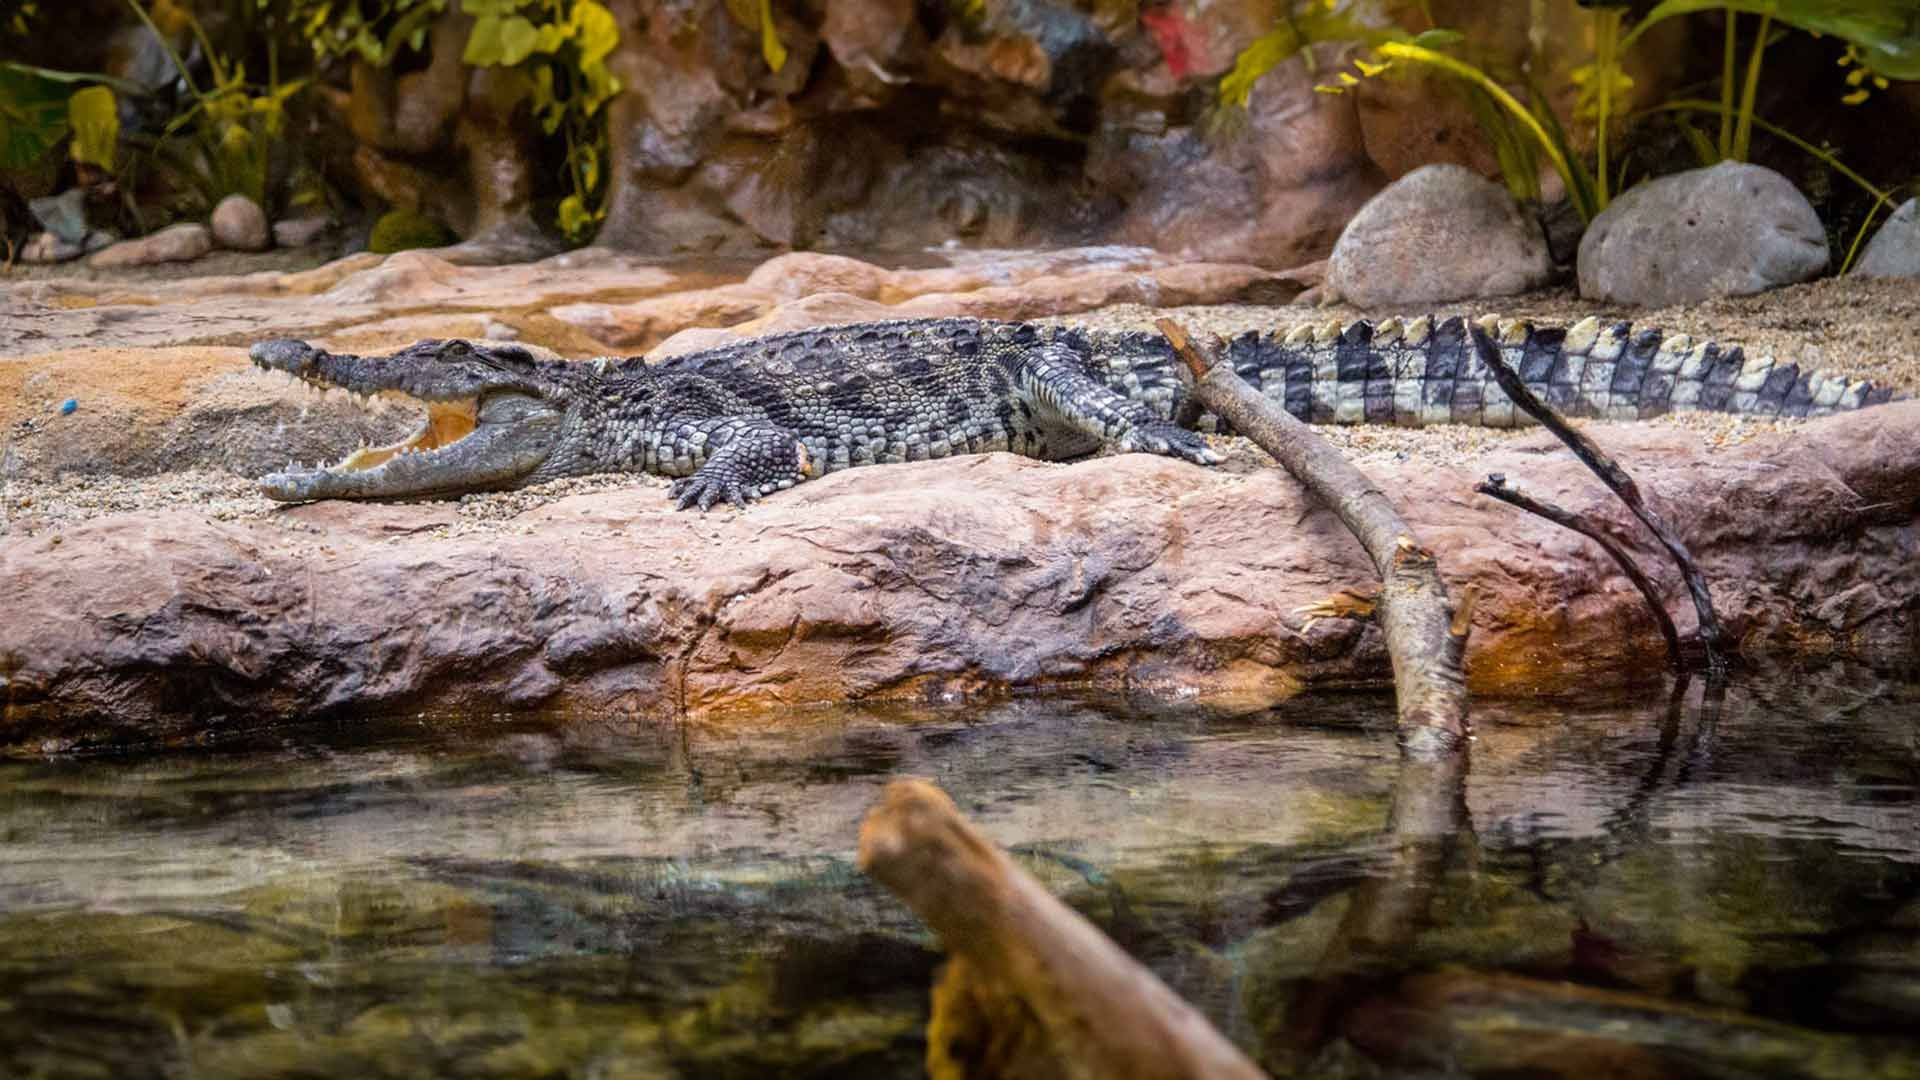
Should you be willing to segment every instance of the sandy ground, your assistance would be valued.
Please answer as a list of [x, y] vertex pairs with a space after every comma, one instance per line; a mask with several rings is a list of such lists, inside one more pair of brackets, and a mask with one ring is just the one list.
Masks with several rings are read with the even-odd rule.
[[[1715, 300], [1691, 306], [1635, 313], [1632, 321], [1742, 345], [1751, 351], [1886, 382], [1911, 391], [1920, 387], [1920, 292], [1908, 282], [1832, 279], [1752, 297]], [[257, 494], [247, 478], [200, 470], [145, 478], [73, 477], [47, 482], [10, 477], [0, 468], [0, 534], [44, 535], [74, 522], [105, 514], [192, 505], [221, 520], [275, 515], [282, 507]], [[1447, 426], [1416, 430], [1378, 427], [1322, 428], [1324, 435], [1361, 465], [1411, 459], [1453, 464], [1515, 441], [1546, 438], [1534, 429], [1503, 431]], [[1346, 321], [1362, 314], [1346, 307], [1270, 307], [1239, 305], [1165, 309], [1123, 304], [1058, 320], [1094, 326], [1150, 328], [1156, 316], [1171, 315], [1193, 331], [1229, 334], [1313, 321]], [[627, 487], [654, 488], [664, 500], [666, 480], [618, 475], [570, 479], [512, 492], [472, 495], [458, 499], [454, 531], [511, 529], [515, 515], [573, 493]], [[1558, 290], [1470, 306], [1442, 306], [1430, 312], [1437, 315], [1498, 313], [1545, 323], [1567, 323], [1591, 315], [1613, 318], [1621, 314]], [[1707, 446], [1731, 445], [1796, 422], [1686, 413], [1646, 422], [1694, 430]], [[1222, 439], [1230, 470], [1241, 471], [1265, 466], [1265, 455], [1243, 440]], [[1371, 317], [1428, 312], [1371, 312]]]

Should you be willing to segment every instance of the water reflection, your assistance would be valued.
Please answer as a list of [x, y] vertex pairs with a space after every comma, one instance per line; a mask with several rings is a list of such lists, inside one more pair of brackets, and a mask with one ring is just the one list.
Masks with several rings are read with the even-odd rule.
[[1852, 668], [1735, 685], [1717, 718], [1690, 700], [1480, 710], [1470, 774], [1425, 778], [1400, 771], [1384, 697], [1327, 698], [1249, 717], [1049, 699], [936, 715], [857, 711], [794, 717], [798, 735], [513, 730], [471, 718], [188, 756], [0, 764], [0, 1076], [917, 1076], [935, 946], [901, 907], [852, 869], [856, 825], [887, 777], [905, 772], [934, 778], [980, 825], [1275, 1070], [1362, 1075], [1433, 1072], [1658, 1075], [1920, 1076], [1920, 689]]

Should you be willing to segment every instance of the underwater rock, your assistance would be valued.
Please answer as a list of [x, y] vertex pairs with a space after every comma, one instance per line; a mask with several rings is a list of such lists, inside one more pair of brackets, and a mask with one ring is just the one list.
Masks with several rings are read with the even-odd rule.
[[1328, 261], [1325, 288], [1363, 310], [1482, 297], [1506, 296], [1546, 284], [1553, 270], [1545, 236], [1538, 222], [1523, 211], [1504, 187], [1458, 165], [1436, 164], [1415, 169], [1380, 192], [1346, 225]]
[[1824, 229], [1812, 205], [1783, 175], [1763, 167], [1733, 161], [1645, 182], [1626, 191], [1592, 221], [1578, 249], [1579, 292], [1585, 299], [1655, 307], [1698, 301], [1713, 297], [1755, 293], [1813, 278], [1827, 269], [1830, 256]]
[[1908, 200], [1881, 226], [1850, 272], [1855, 274], [1884, 277], [1920, 277], [1920, 198]]

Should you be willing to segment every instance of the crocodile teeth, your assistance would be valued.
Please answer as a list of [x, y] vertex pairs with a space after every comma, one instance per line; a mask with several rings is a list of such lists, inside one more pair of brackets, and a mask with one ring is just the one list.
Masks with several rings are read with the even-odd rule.
[[1407, 324], [1403, 340], [1407, 346], [1417, 347], [1425, 344], [1431, 333], [1432, 327], [1431, 317], [1422, 316]]
[[1312, 328], [1315, 342], [1319, 344], [1330, 344], [1338, 340], [1342, 333], [1342, 328], [1338, 320], [1330, 320]]
[[1401, 319], [1396, 317], [1387, 319], [1375, 324], [1374, 329], [1373, 341], [1377, 345], [1391, 344], [1402, 336], [1405, 324]]
[[1304, 344], [1312, 339], [1314, 327], [1309, 324], [1299, 324], [1288, 330], [1283, 339], [1286, 345], [1295, 346]]
[[1528, 322], [1518, 319], [1510, 319], [1500, 322], [1497, 339], [1501, 345], [1520, 345], [1525, 343], [1531, 333], [1531, 326]]
[[1487, 314], [1473, 321], [1473, 325], [1491, 338], [1498, 338], [1500, 330], [1501, 318], [1498, 314]]

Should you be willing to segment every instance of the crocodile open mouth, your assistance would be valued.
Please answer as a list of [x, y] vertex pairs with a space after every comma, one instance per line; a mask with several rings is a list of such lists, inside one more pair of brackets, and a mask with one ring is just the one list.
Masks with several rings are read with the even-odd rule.
[[549, 402], [518, 387], [485, 387], [461, 395], [448, 386], [427, 390], [418, 383], [441, 380], [409, 380], [383, 368], [370, 369], [341, 362], [360, 358], [335, 357], [300, 342], [265, 342], [251, 351], [254, 364], [265, 370], [282, 372], [319, 389], [344, 389], [364, 402], [379, 394], [410, 401], [423, 407], [426, 415], [412, 435], [393, 444], [361, 447], [336, 463], [316, 467], [293, 465], [259, 479], [261, 491], [271, 499], [290, 502], [332, 498], [369, 499], [423, 497], [510, 487], [523, 482], [547, 460], [564, 415]]
[[323, 467], [332, 471], [362, 471], [379, 467], [400, 455], [442, 450], [459, 442], [478, 429], [479, 398], [467, 400], [448, 402], [424, 402], [427, 417], [415, 433], [402, 441], [384, 446], [362, 446], [337, 463]]

